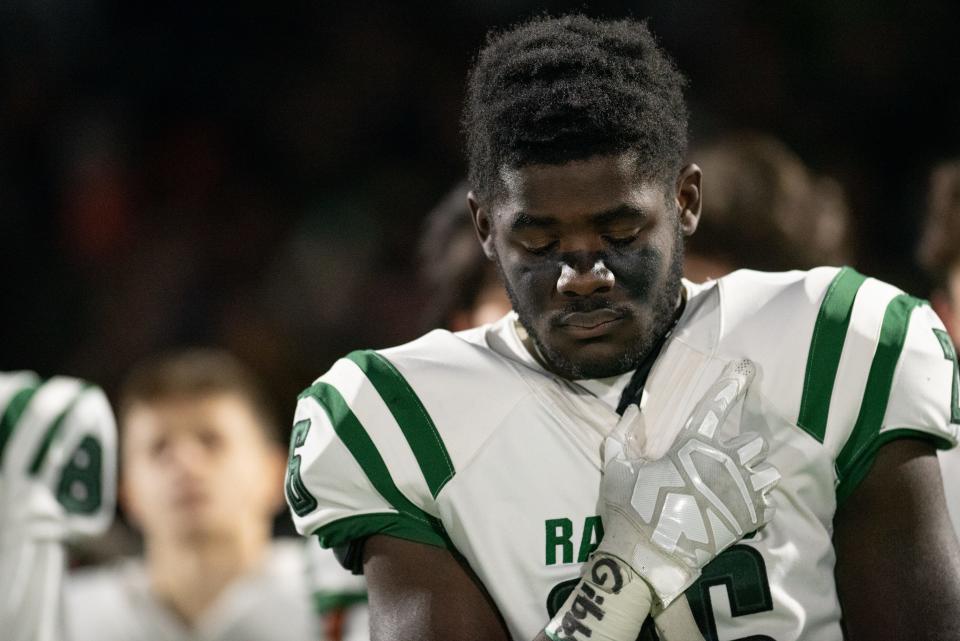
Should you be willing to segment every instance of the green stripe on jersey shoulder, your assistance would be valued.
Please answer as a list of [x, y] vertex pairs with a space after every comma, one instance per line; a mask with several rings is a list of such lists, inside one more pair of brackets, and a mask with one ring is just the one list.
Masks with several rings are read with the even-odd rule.
[[0, 419], [0, 464], [2, 464], [3, 456], [6, 445], [13, 433], [21, 416], [32, 398], [42, 384], [40, 381], [35, 381], [24, 387], [15, 393], [8, 403]]
[[336, 388], [322, 381], [319, 381], [300, 394], [300, 399], [309, 397], [315, 399], [326, 412], [336, 433], [348, 449], [374, 487], [386, 501], [405, 518], [404, 525], [411, 528], [415, 522], [417, 528], [445, 541], [446, 535], [440, 521], [413, 504], [398, 488], [392, 478], [387, 466], [367, 432]]
[[88, 383], [81, 386], [75, 395], [46, 430], [39, 447], [29, 468], [29, 473], [34, 476], [38, 475], [54, 441], [59, 434], [66, 418], [86, 391], [94, 386]]
[[879, 434], [888, 404], [896, 367], [905, 344], [911, 316], [914, 310], [927, 302], [904, 294], [892, 298], [885, 311], [878, 343], [869, 372], [858, 416], [850, 435], [835, 461], [839, 483], [837, 495], [846, 497], [866, 473], [879, 445], [886, 441], [888, 436]]
[[400, 427], [416, 459], [433, 497], [437, 496], [444, 486], [455, 474], [454, 466], [437, 428], [414, 390], [392, 363], [374, 351], [364, 350], [350, 353], [347, 357], [363, 371], [387, 406]]
[[826, 292], [815, 323], [808, 354], [803, 390], [797, 424], [819, 442], [823, 443], [831, 400], [841, 356], [856, 296], [866, 278], [851, 268], [843, 267], [834, 278]]

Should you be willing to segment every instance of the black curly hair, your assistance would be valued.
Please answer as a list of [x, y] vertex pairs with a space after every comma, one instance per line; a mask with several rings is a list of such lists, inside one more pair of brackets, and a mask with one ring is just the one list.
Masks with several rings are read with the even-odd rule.
[[634, 151], [642, 178], [672, 181], [681, 166], [687, 145], [687, 111], [683, 95], [686, 80], [666, 53], [657, 44], [646, 23], [630, 19], [603, 22], [579, 14], [560, 17], [538, 17], [500, 32], [491, 32], [470, 73], [462, 123], [466, 134], [470, 185], [482, 201], [499, 196], [501, 167], [516, 168], [535, 163], [561, 164], [594, 156]]

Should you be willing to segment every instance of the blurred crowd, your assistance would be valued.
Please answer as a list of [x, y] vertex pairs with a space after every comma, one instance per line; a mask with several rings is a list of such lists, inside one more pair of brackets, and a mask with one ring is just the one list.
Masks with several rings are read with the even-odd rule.
[[[221, 344], [254, 365], [267, 381], [282, 413], [289, 412], [289, 399], [340, 353], [409, 340], [423, 329], [427, 299], [416, 278], [416, 245], [422, 221], [429, 208], [464, 172], [458, 121], [465, 71], [486, 30], [541, 10], [580, 8], [579, 2], [454, 2], [441, 5], [287, 3], [283, 11], [252, 8], [217, 9], [192, 3], [139, 6], [111, 2], [53, 3], [13, 0], [0, 7], [0, 227], [4, 240], [2, 297], [8, 309], [30, 310], [29, 314], [4, 313], [0, 367], [68, 372], [99, 381], [112, 393], [134, 361], [164, 348], [194, 344]], [[743, 128], [773, 132], [831, 184], [820, 185], [829, 200], [842, 185], [849, 205], [851, 252], [863, 270], [924, 295], [927, 284], [913, 262], [927, 175], [933, 164], [960, 149], [960, 87], [944, 80], [944, 62], [957, 59], [960, 47], [953, 33], [960, 9], [950, 2], [848, 4], [739, 2], [712, 7], [680, 2], [590, 3], [593, 14], [616, 16], [628, 11], [650, 16], [651, 26], [688, 76], [694, 144]]]
[[[0, 6], [0, 219], [4, 312], [0, 370], [33, 369], [43, 374], [66, 373], [98, 381], [114, 399], [132, 366], [153, 354], [192, 345], [219, 346], [251, 366], [266, 384], [265, 422], [286, 426], [296, 393], [347, 351], [408, 341], [429, 327], [461, 329], [495, 319], [509, 306], [490, 264], [484, 261], [467, 218], [459, 121], [465, 71], [486, 30], [544, 8], [559, 11], [579, 3], [453, 2], [426, 8], [367, 2], [361, 6], [290, 3], [286, 11], [217, 11], [196, 2], [137, 7], [111, 2], [45, 3], [17, 0]], [[689, 243], [688, 278], [717, 278], [735, 268], [779, 269], [848, 264], [932, 300], [950, 330], [960, 333], [960, 165], [944, 161], [960, 156], [960, 86], [946, 81], [944, 61], [960, 59], [960, 4], [944, 2], [852, 4], [735, 2], [718, 8], [666, 1], [647, 3], [641, 10], [689, 77], [693, 143], [689, 158], [705, 169], [702, 229]], [[618, 15], [622, 5], [592, 2], [597, 14]], [[264, 496], [264, 512], [279, 506], [278, 496]], [[127, 517], [149, 530], [134, 508]]]

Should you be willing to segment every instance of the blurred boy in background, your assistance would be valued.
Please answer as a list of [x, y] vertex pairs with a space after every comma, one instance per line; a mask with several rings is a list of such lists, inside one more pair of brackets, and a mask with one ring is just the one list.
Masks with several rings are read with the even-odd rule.
[[826, 265], [841, 265], [851, 262], [849, 213], [841, 186], [831, 178], [816, 175], [808, 169], [797, 155], [774, 137], [757, 132], [743, 131], [724, 134], [708, 144], [693, 149], [688, 156], [703, 169], [703, 192], [709, 196], [697, 233], [687, 239], [685, 276], [696, 282], [719, 278], [732, 271], [743, 268], [770, 271], [805, 269]]
[[[928, 214], [918, 253], [918, 260], [934, 281], [930, 296], [931, 304], [942, 320], [952, 340], [945, 336], [941, 337], [945, 358], [954, 357], [960, 341], [960, 159], [942, 164], [931, 175], [928, 199]], [[960, 451], [956, 449], [939, 453], [947, 501], [955, 531], [960, 535]], [[953, 423], [960, 423], [960, 399], [956, 384], [954, 388], [954, 408]]]
[[253, 374], [229, 354], [210, 350], [193, 350], [147, 363], [134, 370], [122, 390], [118, 411], [121, 433], [121, 501], [126, 513], [143, 534], [145, 558], [125, 561], [108, 568], [80, 571], [68, 581], [65, 599], [67, 625], [72, 641], [260, 640], [275, 639], [279, 630], [287, 641], [320, 639], [310, 608], [302, 544], [298, 541], [271, 542], [272, 519], [281, 505], [285, 449], [279, 444], [279, 432]]

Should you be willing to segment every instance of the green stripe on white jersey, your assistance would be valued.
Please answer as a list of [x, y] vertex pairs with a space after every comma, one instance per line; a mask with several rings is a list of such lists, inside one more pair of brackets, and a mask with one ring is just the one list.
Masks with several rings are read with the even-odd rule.
[[878, 441], [891, 390], [895, 369], [902, 353], [912, 312], [926, 302], [906, 295], [898, 295], [887, 305], [876, 350], [871, 365], [858, 416], [851, 433], [836, 460], [838, 480], [838, 501], [845, 499], [866, 474], [872, 461], [872, 455], [880, 445]]
[[18, 372], [0, 375], [0, 470], [2, 466], [6, 446], [12, 436], [22, 414], [27, 405], [37, 390], [40, 384], [39, 378], [31, 372]]
[[[747, 430], [760, 432], [770, 444], [769, 460], [784, 476], [772, 496], [778, 512], [770, 524], [708, 565], [688, 596], [706, 639], [714, 641], [766, 636], [781, 641], [838, 639], [842, 634], [834, 574], [832, 523], [840, 499], [856, 486], [877, 448], [891, 439], [917, 435], [943, 447], [956, 443], [958, 426], [949, 425], [953, 367], [934, 332], [943, 328], [927, 306], [917, 306], [893, 287], [849, 270], [825, 269], [775, 274], [741, 271], [704, 286], [687, 285], [687, 307], [647, 378], [645, 447], [652, 458], [667, 448], [693, 406], [730, 359], [750, 358], [759, 371], [741, 409], [719, 428], [726, 437]], [[474, 571], [501, 613], [513, 638], [533, 638], [550, 617], [549, 605], [578, 578], [582, 559], [603, 529], [596, 517], [602, 440], [617, 422], [615, 407], [585, 386], [546, 373], [524, 349], [512, 314], [494, 324], [456, 334], [437, 330], [407, 345], [338, 361], [319, 381], [337, 391], [344, 406], [329, 414], [310, 394], [300, 400], [294, 421], [313, 420], [302, 446], [293, 448], [304, 486], [318, 506], [293, 517], [301, 533], [319, 533], [324, 545], [336, 545], [386, 530], [399, 518], [413, 530], [443, 538]], [[398, 528], [397, 537], [417, 539]]]
[[363, 470], [369, 480], [380, 495], [396, 512], [385, 519], [383, 515], [364, 514], [349, 518], [360, 521], [339, 520], [330, 526], [335, 529], [325, 532], [316, 532], [324, 544], [328, 538], [334, 540], [342, 537], [358, 526], [369, 527], [373, 524], [382, 532], [389, 529], [406, 534], [402, 537], [441, 546], [445, 545], [442, 528], [439, 521], [411, 502], [397, 487], [375, 444], [336, 388], [325, 382], [319, 381], [300, 395], [300, 399], [311, 399], [321, 406], [329, 418], [329, 424]]
[[[103, 531], [112, 520], [115, 501], [116, 457], [116, 432], [113, 416], [105, 396], [99, 388], [70, 377], [56, 377], [43, 381], [31, 372], [0, 373], [0, 470], [3, 490], [0, 511], [17, 528], [30, 528], [33, 521], [46, 523], [46, 535], [60, 538], [95, 535]], [[51, 514], [49, 504], [43, 503], [52, 499], [60, 506], [61, 514]]]
[[830, 401], [833, 393], [843, 347], [851, 318], [856, 295], [866, 278], [852, 269], [844, 267], [840, 271], [827, 289], [816, 320], [808, 354], [802, 399], [797, 424], [822, 443], [827, 423]]
[[371, 382], [393, 415], [411, 448], [434, 498], [455, 473], [454, 467], [441, 437], [419, 398], [404, 378], [389, 361], [375, 352], [366, 350], [353, 352], [346, 357], [357, 364]]

